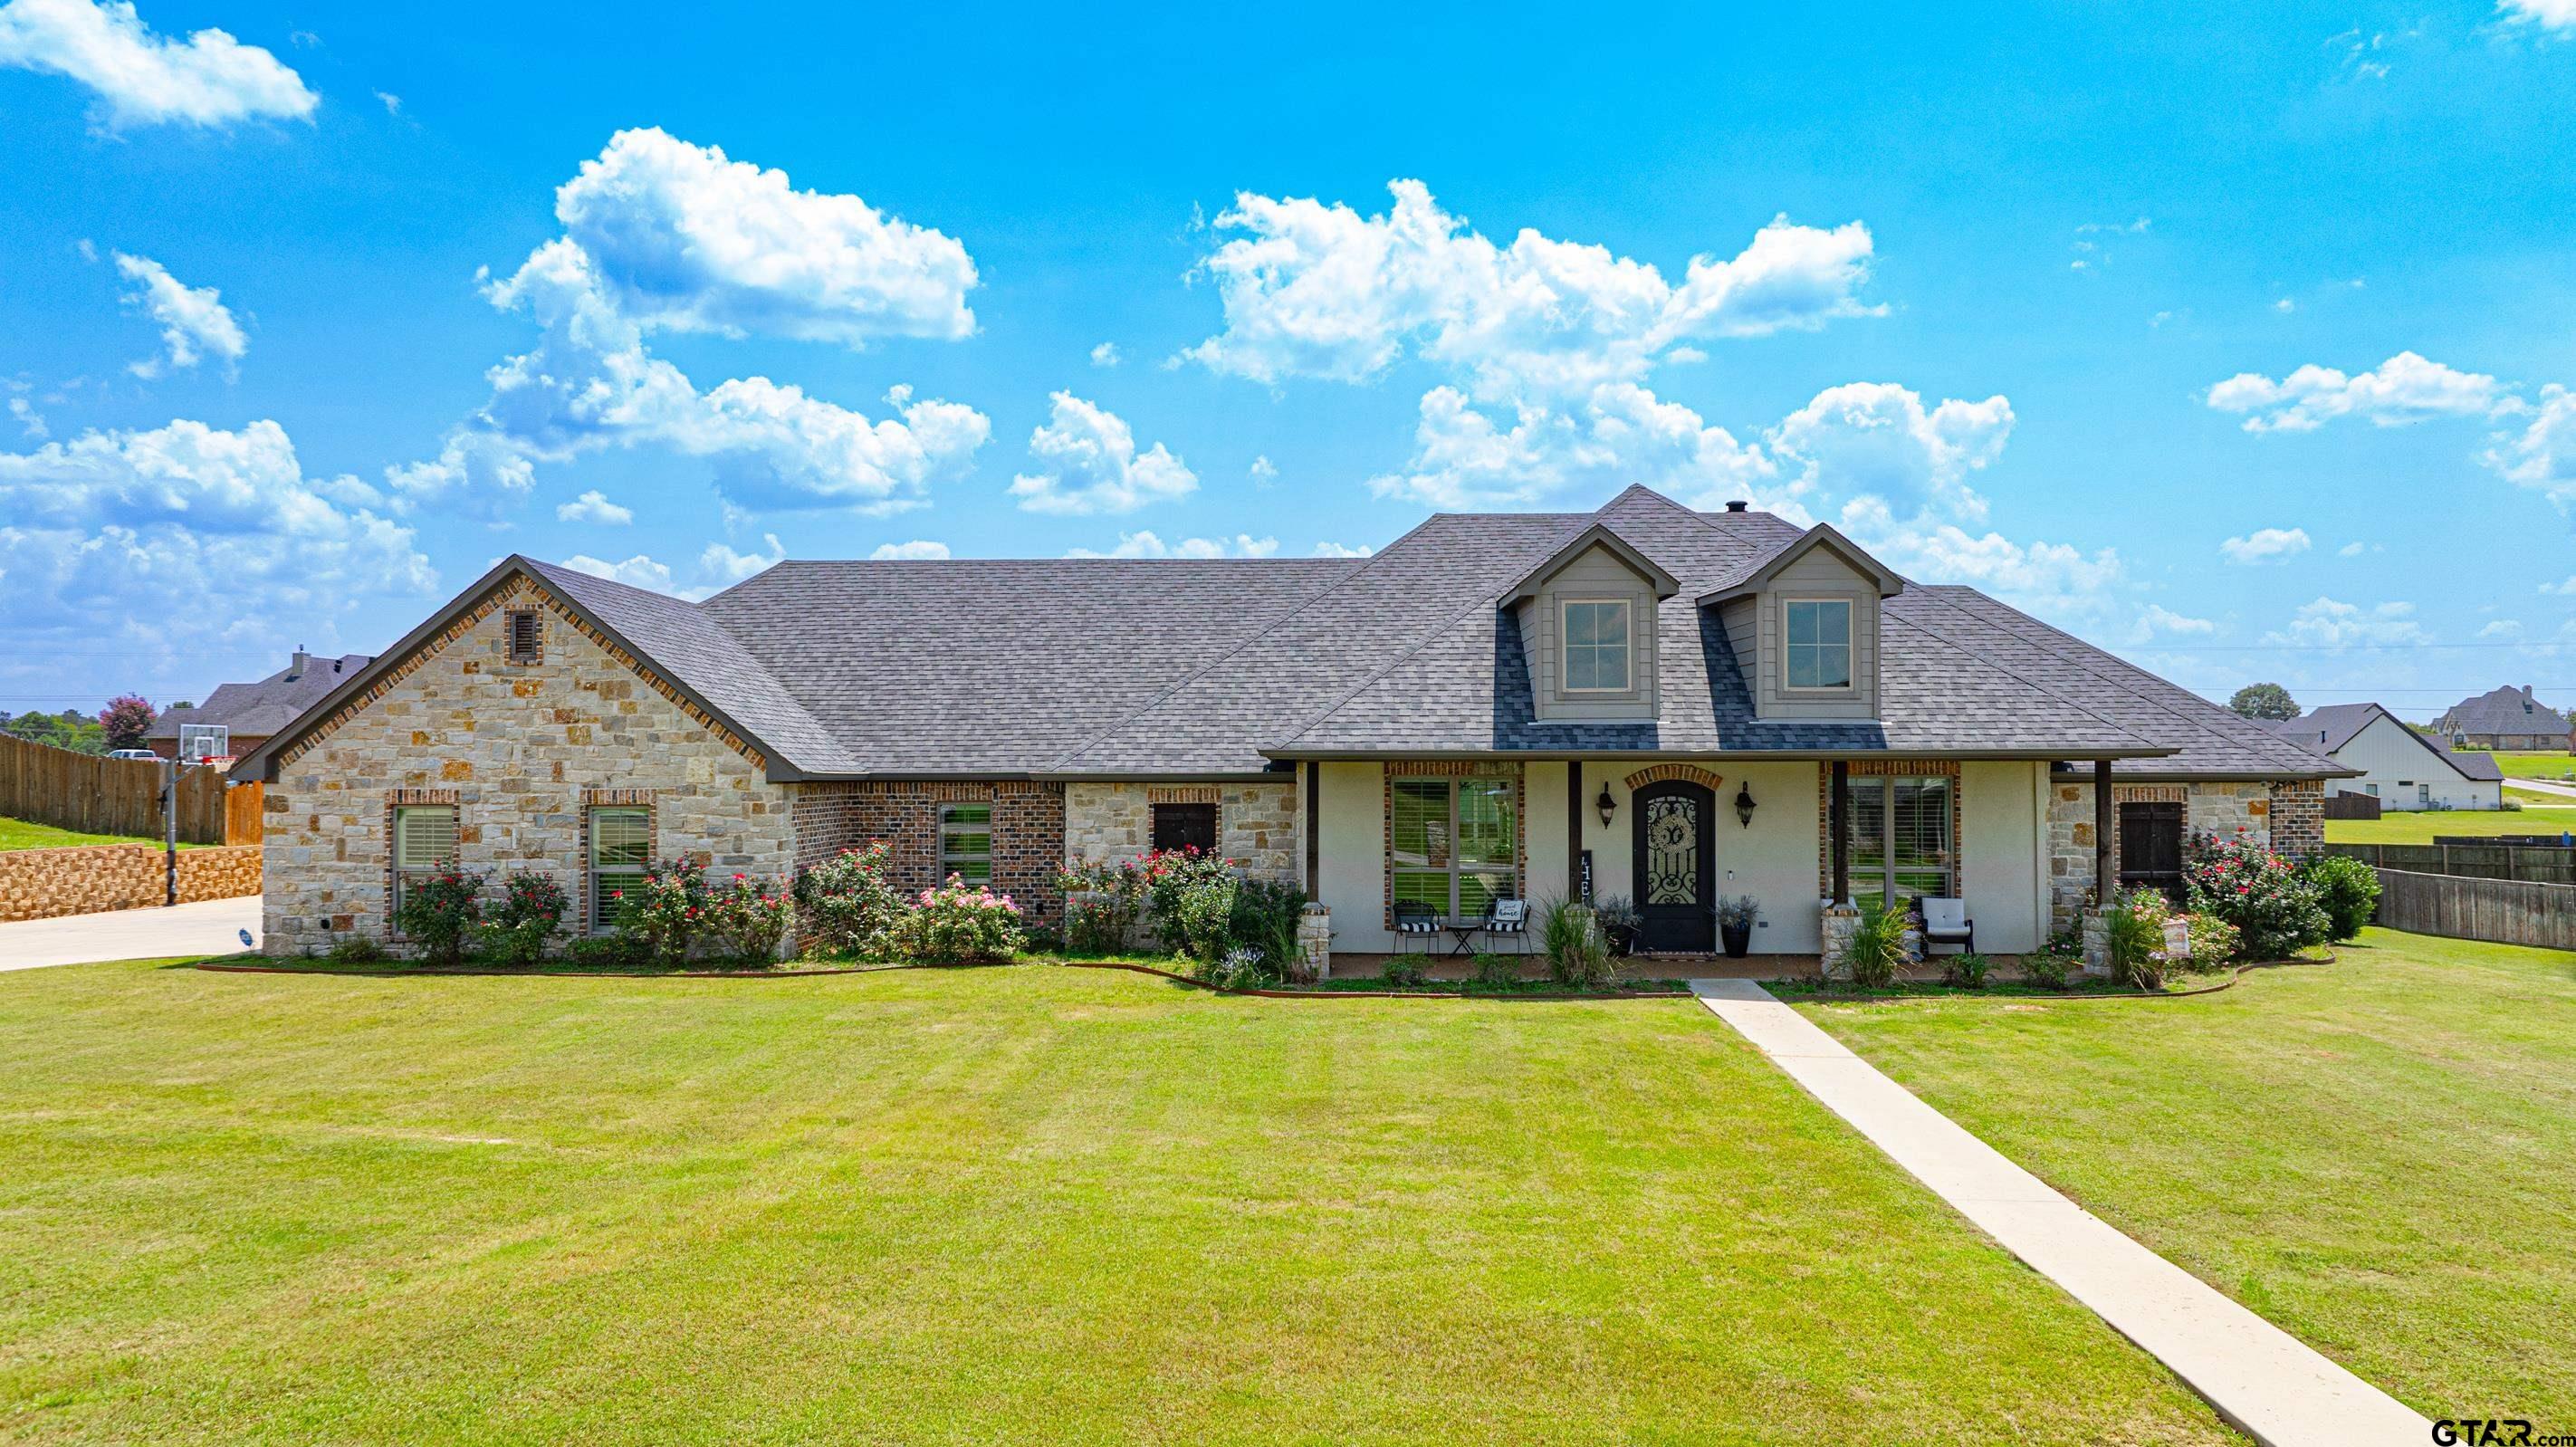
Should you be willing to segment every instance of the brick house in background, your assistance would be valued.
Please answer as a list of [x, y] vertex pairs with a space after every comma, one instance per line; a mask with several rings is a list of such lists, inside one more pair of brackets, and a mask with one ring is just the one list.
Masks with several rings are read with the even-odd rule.
[[143, 745], [163, 758], [224, 759], [249, 754], [373, 660], [368, 655], [350, 654], [335, 658], [315, 658], [299, 647], [285, 668], [257, 682], [220, 684], [201, 705], [173, 708], [161, 714], [144, 735]]
[[611, 893], [649, 856], [780, 880], [842, 848], [884, 838], [907, 888], [956, 873], [1013, 893], [1042, 926], [1060, 921], [1059, 867], [1202, 842], [1328, 906], [1337, 951], [1387, 952], [1400, 908], [1473, 916], [1495, 897], [1633, 896], [1651, 949], [1708, 951], [1720, 894], [1760, 901], [1759, 953], [1816, 953], [1856, 901], [1965, 898], [1983, 949], [2024, 952], [2073, 921], [2098, 883], [2169, 883], [2188, 831], [2243, 832], [2298, 853], [2321, 845], [2321, 782], [2352, 771], [1972, 589], [1912, 584], [1829, 527], [1803, 529], [1740, 504], [1706, 514], [1634, 487], [1591, 514], [1437, 514], [1370, 559], [789, 561], [698, 603], [510, 557], [235, 766], [235, 777], [268, 780], [266, 927], [273, 948], [316, 949], [352, 931], [382, 937], [408, 874], [451, 856], [484, 871], [534, 867], [563, 877], [583, 930], [608, 924]]
[[2537, 702], [2531, 685], [2518, 688], [2507, 686], [2464, 700], [2443, 713], [2435, 722], [2434, 729], [2458, 749], [2554, 751], [2576, 748], [2576, 739], [2568, 717]]

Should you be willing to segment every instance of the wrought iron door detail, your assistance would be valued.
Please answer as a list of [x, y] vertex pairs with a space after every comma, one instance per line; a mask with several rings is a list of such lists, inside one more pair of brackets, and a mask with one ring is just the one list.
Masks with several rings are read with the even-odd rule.
[[1645, 805], [1644, 826], [1646, 845], [1643, 903], [1653, 905], [1699, 905], [1699, 802], [1691, 797], [1670, 795], [1649, 800]]

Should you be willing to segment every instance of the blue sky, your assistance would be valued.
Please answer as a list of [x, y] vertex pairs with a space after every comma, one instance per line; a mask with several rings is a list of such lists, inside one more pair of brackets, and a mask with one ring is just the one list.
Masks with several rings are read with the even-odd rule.
[[1739, 496], [1848, 530], [1914, 577], [1979, 585], [2210, 694], [2277, 677], [2310, 703], [2374, 697], [2413, 717], [2507, 680], [2576, 702], [2576, 250], [2576, 2], [2394, 6], [1845, 8], [1826, 18], [1639, 10], [1571, 26], [1562, 10], [1351, 8], [1110, 18], [1060, 7], [781, 10], [710, 26], [702, 9], [599, 18], [530, 6], [304, 12], [250, 4], [10, 0], [0, 16], [0, 708], [91, 706], [128, 687], [165, 702], [272, 669], [287, 648], [373, 651], [513, 550], [686, 592], [714, 588], [779, 555], [1353, 550], [1383, 545], [1436, 507], [1586, 509], [1633, 481], [1700, 503]]

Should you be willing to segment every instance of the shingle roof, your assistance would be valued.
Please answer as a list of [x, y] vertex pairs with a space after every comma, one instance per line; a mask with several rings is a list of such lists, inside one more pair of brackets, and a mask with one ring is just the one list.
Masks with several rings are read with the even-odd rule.
[[2283, 738], [2323, 755], [2334, 756], [2373, 720], [2384, 717], [2465, 779], [2476, 781], [2501, 782], [2503, 775], [2490, 753], [2455, 751], [2416, 730], [2376, 703], [2322, 705], [2296, 718], [2266, 725]]
[[2444, 714], [2438, 722], [2447, 732], [2463, 734], [2524, 734], [2567, 733], [2571, 726], [2567, 717], [2532, 698], [2527, 690], [2507, 686], [2462, 701]]
[[308, 657], [300, 673], [292, 664], [257, 682], [221, 684], [201, 703], [189, 708], [174, 708], [160, 715], [144, 736], [149, 739], [178, 739], [180, 724], [225, 725], [235, 738], [264, 738], [286, 727], [299, 715], [372, 660], [368, 655], [350, 654], [335, 658]]

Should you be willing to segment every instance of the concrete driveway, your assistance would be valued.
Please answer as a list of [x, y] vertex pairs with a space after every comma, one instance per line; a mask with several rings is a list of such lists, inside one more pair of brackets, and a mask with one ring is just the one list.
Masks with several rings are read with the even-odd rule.
[[252, 896], [167, 907], [115, 911], [0, 924], [0, 971], [112, 960], [213, 955], [244, 952], [239, 931], [247, 929], [255, 942], [260, 938], [261, 897]]

